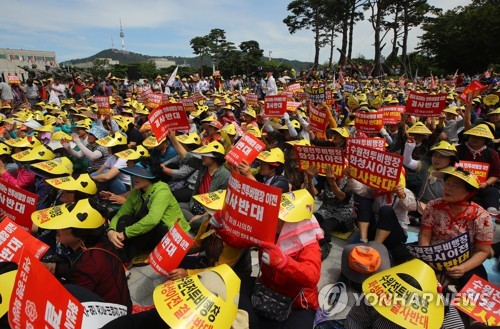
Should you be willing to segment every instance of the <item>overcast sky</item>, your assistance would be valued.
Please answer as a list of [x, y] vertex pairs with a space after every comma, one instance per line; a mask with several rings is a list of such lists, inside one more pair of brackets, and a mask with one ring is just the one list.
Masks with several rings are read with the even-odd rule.
[[[189, 42], [193, 37], [206, 35], [213, 28], [220, 28], [226, 31], [227, 40], [233, 42], [238, 46], [242, 41], [257, 40], [267, 57], [272, 50], [272, 57], [281, 57], [306, 61], [314, 61], [314, 42], [312, 32], [307, 30], [290, 35], [283, 20], [288, 14], [286, 7], [290, 1], [280, 0], [187, 0], [183, 1], [163, 0], [145, 0], [141, 1], [119, 0], [9, 0], [1, 3], [2, 21], [0, 28], [0, 48], [55, 51], [58, 62], [90, 56], [104, 49], [111, 48], [111, 38], [113, 38], [115, 48], [121, 48], [120, 33], [120, 17], [124, 28], [126, 50], [154, 56], [194, 56]], [[355, 25], [353, 49], [354, 58], [360, 55], [373, 59], [373, 43], [374, 33], [368, 20]], [[447, 10], [460, 5], [468, 5], [471, 0], [428, 0], [433, 5]], [[409, 42], [409, 51], [417, 46], [420, 29], [416, 28], [411, 31]], [[326, 62], [329, 56], [328, 49], [324, 48], [320, 54], [320, 63]], [[391, 46], [387, 45], [382, 55], [388, 55]], [[341, 44], [340, 36], [336, 41], [336, 46]], [[338, 60], [338, 51], [334, 58]]]

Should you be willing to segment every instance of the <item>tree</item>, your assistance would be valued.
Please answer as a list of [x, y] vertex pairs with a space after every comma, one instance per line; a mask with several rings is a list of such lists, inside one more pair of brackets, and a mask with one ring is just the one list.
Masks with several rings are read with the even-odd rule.
[[286, 17], [283, 21], [287, 26], [290, 34], [292, 34], [299, 30], [306, 29], [312, 30], [314, 34], [314, 44], [315, 48], [314, 65], [317, 66], [319, 61], [319, 55], [322, 44], [323, 31], [328, 20], [325, 15], [327, 1], [323, 0], [293, 0], [286, 9], [293, 14]]
[[138, 72], [140, 77], [143, 78], [153, 79], [158, 73], [155, 63], [151, 61], [147, 61], [149, 62], [143, 62], [139, 63], [138, 68]]
[[239, 48], [243, 54], [242, 59], [244, 67], [244, 71], [248, 74], [257, 70], [260, 65], [260, 62], [263, 55], [263, 51], [260, 47], [259, 43], [254, 40], [245, 41], [239, 44]]
[[224, 53], [227, 49], [229, 45], [226, 39], [225, 32], [224, 30], [217, 28], [213, 28], [207, 36], [209, 43], [209, 52], [211, 57], [215, 62], [216, 69], [218, 69], [219, 65]]
[[191, 39], [190, 44], [193, 50], [194, 54], [199, 56], [200, 58], [200, 73], [203, 77], [203, 61], [205, 56], [209, 54], [210, 46], [210, 41], [208, 37], [209, 36], [201, 36], [203, 37], [198, 36]]
[[96, 58], [92, 60], [92, 67], [88, 69], [90, 70], [89, 71], [95, 78], [100, 79], [105, 77], [107, 73], [106, 69], [110, 68], [109, 67], [109, 59]]

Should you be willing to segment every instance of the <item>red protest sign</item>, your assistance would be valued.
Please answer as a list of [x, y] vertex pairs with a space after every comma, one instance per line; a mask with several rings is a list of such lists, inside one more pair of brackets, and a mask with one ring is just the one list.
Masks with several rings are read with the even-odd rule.
[[19, 77], [15, 75], [8, 75], [8, 83], [11, 84], [20, 84], [21, 82], [20, 77]]
[[8, 315], [9, 323], [13, 329], [28, 328], [81, 328], [84, 308], [79, 301], [68, 292], [56, 278], [56, 277], [47, 270], [44, 265], [26, 250], [22, 253], [14, 285], [15, 289], [12, 294], [10, 301], [10, 306]]
[[327, 115], [325, 111], [321, 110], [315, 106], [311, 103], [309, 103], [309, 112], [310, 116], [309, 117], [310, 121], [309, 123], [312, 130], [316, 133], [324, 133], [326, 129], [327, 123], [328, 125]]
[[405, 110], [405, 106], [383, 106], [378, 109], [378, 111], [383, 113], [383, 124], [398, 124], [401, 120], [402, 114], [403, 114]]
[[354, 114], [356, 115], [355, 122], [355, 126], [357, 131], [367, 133], [379, 133], [383, 126], [383, 120], [384, 114], [381, 112], [367, 112], [359, 111]]
[[440, 115], [442, 111], [446, 106], [446, 94], [438, 94], [434, 95], [417, 93], [412, 90], [408, 96], [406, 104], [406, 111], [408, 114], [423, 117], [436, 117]]
[[344, 172], [345, 164], [343, 150], [339, 148], [327, 147], [304, 146], [294, 145], [298, 158], [299, 170], [306, 171], [310, 167], [314, 166], [318, 168], [318, 175], [325, 176], [326, 174], [326, 167], [330, 165], [333, 169], [335, 177], [342, 177]]
[[287, 104], [287, 111], [293, 112], [297, 110], [297, 108], [301, 106], [302, 104], [302, 102], [296, 102], [288, 101]]
[[196, 105], [195, 107], [194, 101], [191, 97], [187, 97], [180, 100], [183, 106], [185, 111], [195, 111], [196, 109]]
[[93, 98], [98, 107], [99, 111], [100, 114], [104, 114], [109, 112], [110, 108], [109, 96], [94, 96]]
[[479, 82], [480, 81], [474, 80], [459, 96], [459, 98], [462, 102], [469, 103], [471, 102], [473, 98], [477, 97], [479, 95], [488, 88]]
[[347, 150], [347, 156], [350, 168], [349, 175], [358, 181], [374, 189], [386, 191], [392, 191], [395, 186], [399, 183], [400, 175], [403, 163], [403, 157], [390, 153], [384, 152], [366, 147], [350, 144]]
[[471, 172], [472, 173], [476, 176], [479, 181], [479, 183], [483, 183], [487, 180], [489, 171], [490, 165], [489, 163], [476, 162], [472, 161], [463, 161], [461, 160], [460, 162], [455, 164], [456, 168], [460, 167], [467, 171]]
[[163, 94], [153, 93], [149, 95], [149, 105], [151, 109], [152, 109], [156, 108], [162, 104], [163, 98]]
[[386, 150], [385, 143], [386, 145], [386, 140], [382, 138], [348, 138], [347, 141], [347, 145], [346, 143], [347, 148], [351, 145], [357, 145], [375, 149], [377, 150], [384, 151]]
[[149, 257], [149, 263], [154, 270], [161, 275], [167, 276], [169, 272], [177, 268], [189, 250], [194, 241], [194, 240], [188, 233], [184, 232], [177, 221], [151, 253]]
[[231, 165], [236, 166], [243, 161], [246, 161], [246, 163], [250, 164], [254, 161], [261, 151], [265, 149], [266, 144], [257, 138], [254, 134], [250, 133], [246, 133], [231, 149], [225, 157], [226, 161]]
[[286, 106], [287, 100], [286, 96], [280, 95], [276, 95], [272, 96], [265, 96], [265, 114], [270, 117], [282, 117], [286, 110]]
[[325, 93], [326, 97], [325, 103], [328, 105], [332, 105], [334, 102], [333, 98], [332, 91], [331, 89], [327, 89]]
[[5, 218], [0, 224], [0, 262], [12, 262], [19, 263], [23, 247], [33, 254], [35, 258], [40, 259], [49, 248], [47, 245], [40, 240], [34, 237], [8, 218]]
[[158, 107], [149, 114], [148, 119], [151, 124], [151, 128], [157, 140], [160, 141], [165, 138], [169, 130], [189, 130], [189, 122], [183, 107], [182, 104], [176, 103], [170, 103]]
[[247, 105], [258, 105], [258, 95], [254, 93], [247, 93], [245, 96], [245, 98]]
[[205, 100], [205, 97], [199, 92], [194, 93], [191, 97], [192, 98], [194, 102], [198, 102], [202, 100]]
[[229, 180], [226, 192], [225, 202], [222, 211], [222, 218], [225, 228], [232, 234], [256, 245], [262, 242], [275, 242], [278, 219], [282, 190], [278, 188], [272, 187], [245, 177], [233, 171]]
[[32, 227], [31, 214], [36, 211], [37, 199], [37, 195], [24, 190], [5, 181], [0, 178], [0, 207], [5, 213], [9, 214], [9, 217], [18, 225], [30, 232]]
[[302, 91], [302, 87], [301, 87], [300, 83], [296, 83], [289, 85], [287, 88], [288, 91], [294, 93], [300, 92]]
[[307, 98], [307, 94], [305, 92], [301, 91], [297, 92], [296, 93], [296, 98], [301, 101], [306, 100]]
[[153, 93], [151, 89], [149, 88], [148, 88], [141, 93], [139, 97], [139, 101], [143, 103], [147, 103], [149, 100], [149, 96]]
[[286, 91], [284, 91], [280, 94], [287, 97], [287, 100], [293, 101], [294, 96], [292, 92]]
[[459, 309], [474, 319], [489, 326], [493, 327], [500, 326], [500, 312], [498, 311], [500, 308], [500, 288], [492, 283], [485, 280], [474, 274], [471, 278], [458, 294], [452, 301], [452, 305]]

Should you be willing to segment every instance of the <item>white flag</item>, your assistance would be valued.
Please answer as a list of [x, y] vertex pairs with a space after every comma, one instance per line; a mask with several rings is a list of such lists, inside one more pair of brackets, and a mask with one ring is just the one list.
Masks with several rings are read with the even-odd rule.
[[173, 83], [177, 74], [178, 68], [178, 66], [177, 66], [171, 75], [168, 81], [167, 80], [167, 85], [168, 87], [172, 87], [173, 85]]

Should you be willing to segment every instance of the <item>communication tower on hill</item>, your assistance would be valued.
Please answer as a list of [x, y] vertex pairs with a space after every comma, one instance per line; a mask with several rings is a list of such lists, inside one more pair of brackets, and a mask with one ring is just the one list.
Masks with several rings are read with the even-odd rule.
[[120, 35], [122, 48], [122, 52], [125, 52], [125, 46], [124, 35], [121, 19], [120, 17]]

